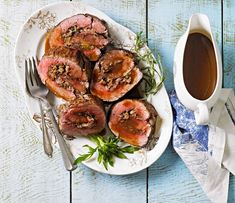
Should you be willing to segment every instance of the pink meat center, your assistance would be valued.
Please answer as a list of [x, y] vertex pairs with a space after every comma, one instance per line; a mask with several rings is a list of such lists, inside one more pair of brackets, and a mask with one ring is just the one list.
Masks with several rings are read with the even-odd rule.
[[82, 72], [74, 69], [71, 69], [70, 65], [62, 64], [52, 64], [48, 69], [47, 75], [52, 81], [56, 82], [56, 84], [63, 88], [67, 90], [75, 93], [75, 90], [79, 90], [84, 88], [83, 86], [83, 82], [85, 87], [85, 84], [86, 80], [82, 81], [83, 78], [80, 78], [81, 73], [79, 72]]
[[134, 145], [138, 146], [142, 146], [146, 144], [148, 140], [148, 138], [151, 132], [151, 126], [149, 122], [150, 115], [146, 108], [141, 102], [126, 100], [116, 105], [112, 111], [111, 117], [109, 125], [114, 133], [122, 139], [127, 142]]

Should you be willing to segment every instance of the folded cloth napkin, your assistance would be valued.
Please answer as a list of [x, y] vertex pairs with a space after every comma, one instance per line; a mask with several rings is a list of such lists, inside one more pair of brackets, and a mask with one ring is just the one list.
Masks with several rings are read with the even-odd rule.
[[196, 124], [193, 112], [188, 109], [181, 104], [176, 95], [175, 91], [170, 92], [170, 99], [173, 109], [174, 116], [173, 135], [173, 147], [185, 163], [211, 201], [215, 203], [226, 203], [228, 197], [229, 175], [230, 172], [234, 174], [235, 170], [235, 122], [234, 124], [235, 116], [235, 98], [232, 89], [223, 89], [221, 92], [220, 98], [214, 106], [210, 115], [210, 121], [208, 126]]

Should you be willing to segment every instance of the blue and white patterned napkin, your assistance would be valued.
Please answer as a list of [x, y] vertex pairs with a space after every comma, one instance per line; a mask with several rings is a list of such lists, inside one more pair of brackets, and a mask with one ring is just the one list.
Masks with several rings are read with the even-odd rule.
[[182, 105], [178, 99], [175, 91], [172, 91], [169, 96], [173, 109], [174, 118], [173, 133], [173, 147], [185, 163], [211, 201], [217, 203], [223, 203], [227, 202], [228, 193], [229, 177], [229, 172], [235, 173], [235, 130], [234, 121], [235, 115], [234, 111], [235, 107], [235, 98], [232, 89], [223, 89], [221, 95], [222, 100], [219, 99], [211, 112], [210, 125], [207, 126], [203, 125], [197, 125], [194, 117], [194, 113]]

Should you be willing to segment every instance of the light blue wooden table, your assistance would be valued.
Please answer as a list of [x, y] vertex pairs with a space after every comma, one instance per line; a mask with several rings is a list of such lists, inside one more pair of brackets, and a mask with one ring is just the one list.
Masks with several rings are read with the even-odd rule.
[[[92, 171], [84, 166], [80, 166], [75, 172], [69, 173], [64, 170], [59, 150], [55, 148], [55, 154], [53, 160], [46, 157], [43, 153], [42, 143], [34, 136], [41, 133], [36, 129], [29, 116], [25, 104], [23, 93], [16, 80], [13, 61], [15, 40], [20, 27], [33, 11], [49, 3], [58, 1], [40, 0], [0, 0], [0, 91], [0, 127], [1, 131], [0, 140], [0, 202], [22, 202], [26, 203], [43, 202], [52, 202], [62, 203], [66, 202], [85, 203], [157, 203], [203, 203], [210, 202], [194, 178], [179, 157], [174, 151], [170, 142], [167, 149], [160, 159], [149, 168], [133, 175], [125, 176], [109, 176]], [[188, 23], [189, 17], [196, 12], [201, 12], [207, 14], [211, 22], [213, 32], [220, 47], [223, 59], [224, 71], [224, 86], [235, 88], [235, 0], [217, 0], [110, 0], [82, 0], [88, 3], [104, 12], [112, 18], [135, 32], [143, 31], [148, 38], [148, 43], [153, 52], [157, 51], [163, 56], [163, 63], [167, 70], [165, 86], [169, 92], [173, 88], [172, 67], [174, 49], [177, 41], [184, 32]], [[230, 176], [229, 203], [235, 203], [235, 178]]]

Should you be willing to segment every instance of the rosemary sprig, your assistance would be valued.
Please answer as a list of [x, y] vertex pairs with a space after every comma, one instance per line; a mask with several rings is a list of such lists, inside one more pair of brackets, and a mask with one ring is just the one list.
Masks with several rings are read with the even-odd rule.
[[88, 148], [88, 152], [84, 154], [82, 154], [76, 159], [74, 163], [76, 164], [80, 164], [81, 162], [90, 159], [97, 151], [97, 160], [99, 164], [103, 164], [103, 165], [107, 171], [108, 169], [108, 165], [112, 166], [113, 168], [114, 164], [114, 157], [117, 157], [121, 159], [125, 159], [127, 158], [125, 154], [123, 153], [133, 153], [138, 150], [140, 149], [132, 146], [128, 146], [122, 147], [117, 144], [121, 141], [119, 139], [113, 136], [112, 135], [107, 138], [97, 135], [98, 136], [93, 136], [90, 138], [96, 145], [96, 147], [94, 148], [88, 145], [86, 145], [82, 146]]
[[[157, 93], [161, 87], [165, 79], [164, 74], [164, 70], [161, 62], [161, 58], [159, 54], [157, 54], [157, 58], [156, 60], [150, 50], [146, 51], [148, 52], [143, 53], [142, 49], [145, 47], [146, 43], [146, 39], [143, 38], [143, 32], [138, 32], [135, 38], [135, 42], [133, 47], [132, 50], [137, 56], [138, 61], [143, 63], [145, 65], [141, 69], [143, 73], [143, 79], [145, 82], [145, 94], [147, 98], [149, 95], [153, 95]], [[159, 79], [158, 83], [155, 79], [155, 77], [156, 73], [159, 78]], [[157, 64], [159, 68], [159, 71], [156, 70], [155, 67]]]

